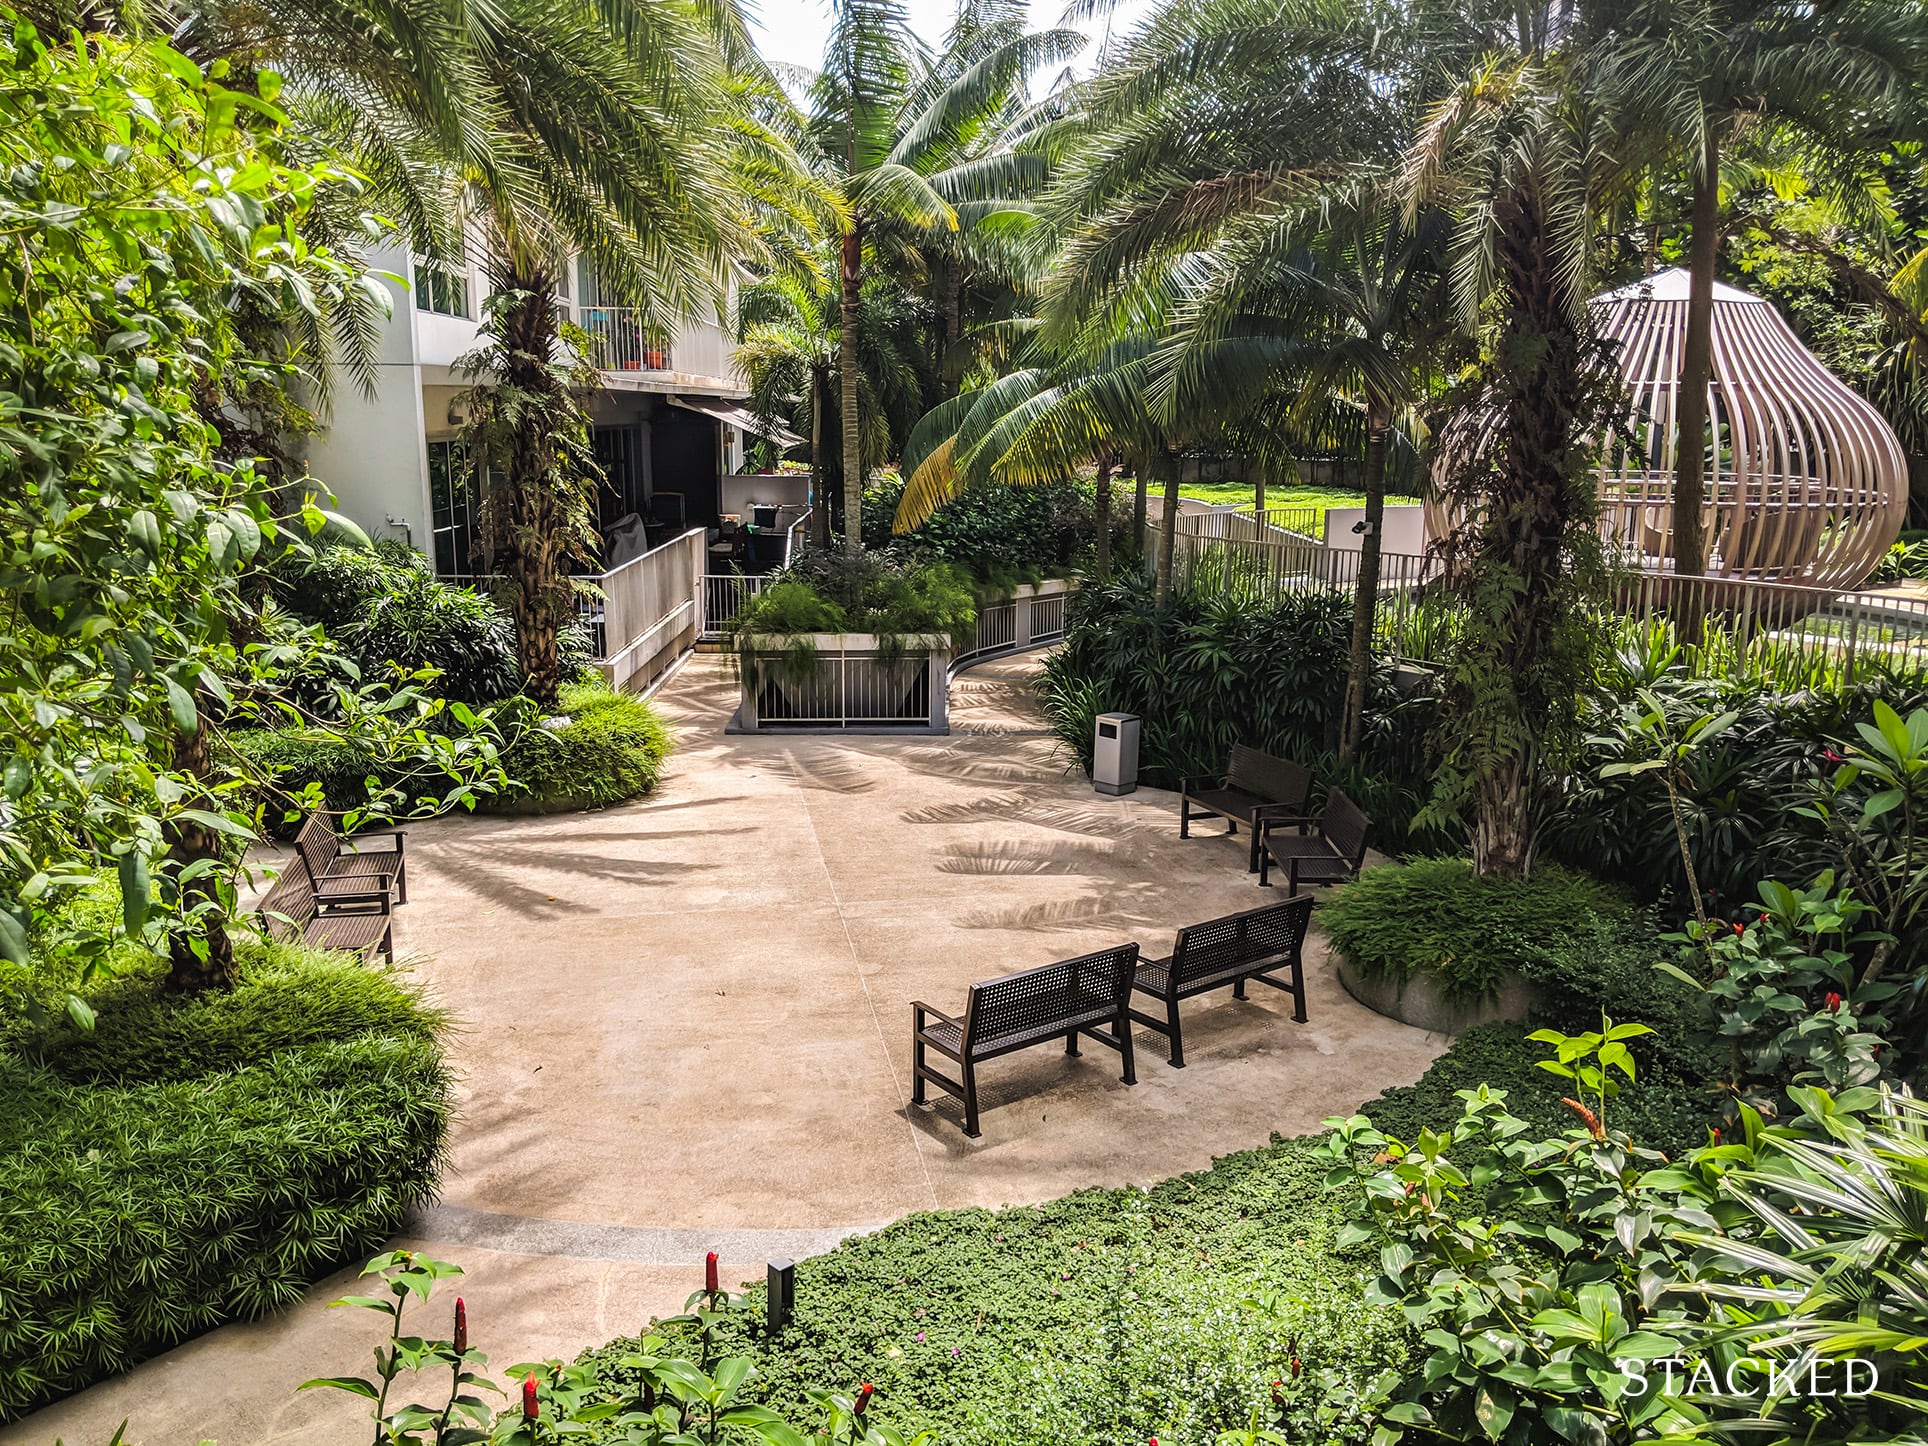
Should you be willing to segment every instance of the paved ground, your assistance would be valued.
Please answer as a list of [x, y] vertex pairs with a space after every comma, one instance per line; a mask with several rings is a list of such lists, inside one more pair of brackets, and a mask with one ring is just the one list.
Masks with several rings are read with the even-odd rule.
[[[1163, 954], [1177, 925], [1261, 903], [1239, 839], [1178, 839], [1173, 796], [1148, 790], [1116, 801], [1098, 796], [1042, 727], [1028, 690], [1034, 659], [992, 663], [958, 680], [949, 739], [724, 737], [733, 692], [724, 659], [699, 656], [660, 695], [680, 742], [662, 790], [646, 802], [602, 813], [535, 820], [449, 819], [411, 830], [411, 894], [397, 931], [431, 989], [465, 1022], [453, 1052], [465, 1079], [444, 1196], [402, 1242], [464, 1265], [473, 1336], [500, 1363], [576, 1352], [681, 1306], [707, 1249], [721, 1249], [732, 1281], [749, 1278], [771, 1254], [802, 1256], [919, 1208], [1038, 1201], [1084, 1185], [1159, 1179], [1351, 1109], [1385, 1086], [1414, 1080], [1445, 1042], [1368, 1013], [1342, 992], [1315, 946], [1306, 1026], [1272, 990], [1187, 1005], [1187, 1069], [1169, 1069], [1156, 1036], [1140, 1033], [1140, 1084], [1125, 1089], [1110, 1051], [1030, 1051], [988, 1067], [983, 1139], [965, 1140], [954, 1105], [909, 1109], [909, 1000], [961, 1006], [968, 981], [1132, 938]], [[9, 1429], [0, 1441], [102, 1446], [125, 1418], [131, 1444], [316, 1445], [357, 1440], [349, 1397], [292, 1391], [303, 1378], [360, 1370], [379, 1322], [364, 1311], [323, 1309], [349, 1282], [345, 1271], [274, 1322], [223, 1328]]]

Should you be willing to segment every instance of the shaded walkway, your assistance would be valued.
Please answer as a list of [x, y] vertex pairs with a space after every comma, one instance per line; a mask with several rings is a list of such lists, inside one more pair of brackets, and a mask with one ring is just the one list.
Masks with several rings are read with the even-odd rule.
[[[732, 1281], [750, 1277], [769, 1254], [805, 1254], [916, 1209], [1036, 1201], [1082, 1186], [1159, 1179], [1351, 1109], [1385, 1086], [1414, 1080], [1445, 1041], [1382, 1020], [1345, 997], [1316, 949], [1310, 960], [1310, 1024], [1293, 1025], [1284, 997], [1188, 1004], [1185, 1071], [1167, 1068], [1158, 1037], [1141, 1033], [1140, 1085], [1125, 1089], [1109, 1051], [1029, 1051], [986, 1068], [982, 1141], [964, 1139], [954, 1104], [909, 1110], [909, 1000], [961, 1006], [968, 982], [1133, 937], [1163, 954], [1177, 925], [1265, 901], [1244, 871], [1243, 840], [1178, 838], [1173, 796], [1100, 797], [1045, 728], [1029, 691], [1036, 657], [998, 660], [957, 681], [951, 738], [723, 736], [734, 693], [724, 659], [696, 656], [659, 698], [680, 745], [656, 797], [602, 813], [542, 819], [447, 818], [411, 830], [411, 901], [397, 917], [400, 947], [424, 957], [418, 972], [465, 1025], [452, 1050], [464, 1083], [443, 1197], [402, 1242], [464, 1265], [474, 1338], [498, 1363], [578, 1351], [682, 1305], [708, 1247], [722, 1250]], [[352, 1399], [291, 1392], [302, 1379], [358, 1367], [379, 1323], [363, 1311], [323, 1311], [345, 1274], [272, 1323], [223, 1329], [2, 1434], [4, 1441], [102, 1443], [130, 1416], [130, 1442], [319, 1443], [357, 1412]]]

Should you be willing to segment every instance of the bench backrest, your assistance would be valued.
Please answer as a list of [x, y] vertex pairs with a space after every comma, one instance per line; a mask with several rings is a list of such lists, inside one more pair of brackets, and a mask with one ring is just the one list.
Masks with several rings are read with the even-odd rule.
[[1271, 802], [1285, 804], [1303, 812], [1309, 797], [1313, 777], [1310, 770], [1296, 763], [1241, 744], [1232, 747], [1226, 775], [1228, 785], [1258, 796]]
[[324, 877], [337, 856], [339, 838], [330, 815], [323, 809], [311, 813], [298, 833], [295, 841], [296, 847], [311, 877], [316, 880]]
[[256, 907], [269, 936], [286, 941], [298, 941], [302, 936], [303, 926], [317, 912], [313, 880], [303, 862], [291, 859]]
[[1066, 1029], [1115, 1019], [1127, 1002], [1140, 947], [1135, 942], [971, 985], [965, 1018], [964, 1047], [969, 1054], [1026, 1036], [1047, 1037], [1056, 1028]]
[[1279, 903], [1215, 919], [1179, 930], [1171, 959], [1170, 975], [1173, 986], [1180, 989], [1199, 980], [1232, 972], [1255, 962], [1297, 958], [1306, 933], [1313, 904], [1311, 894], [1295, 895]]
[[1355, 872], [1363, 863], [1371, 828], [1371, 820], [1341, 789], [1334, 787], [1329, 790], [1319, 826], [1321, 836]]

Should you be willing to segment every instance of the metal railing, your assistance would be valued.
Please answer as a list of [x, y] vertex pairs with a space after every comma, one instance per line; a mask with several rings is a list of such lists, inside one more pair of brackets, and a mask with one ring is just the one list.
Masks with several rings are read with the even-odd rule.
[[[1629, 572], [1601, 609], [1601, 632], [1608, 646], [1634, 656], [1661, 658], [1678, 648], [1674, 661], [1696, 676], [1760, 683], [1782, 690], [1841, 687], [1876, 676], [1928, 677], [1928, 597], [1854, 591], [1779, 581]], [[1245, 538], [1192, 531], [1181, 526], [1174, 537], [1173, 585], [1213, 589], [1256, 601], [1288, 592], [1323, 590], [1350, 592], [1357, 586], [1359, 552], [1257, 535]], [[1455, 598], [1436, 594], [1444, 571], [1434, 556], [1381, 553], [1376, 633], [1394, 655], [1422, 662], [1445, 662], [1462, 625], [1465, 609]], [[1155, 567], [1161, 530], [1156, 519], [1150, 522], [1147, 567]]]
[[899, 644], [864, 634], [812, 634], [801, 652], [793, 642], [738, 656], [739, 709], [728, 730], [747, 733], [860, 729], [937, 733], [948, 732], [948, 645], [939, 635], [906, 638]]
[[635, 307], [584, 306], [579, 309], [579, 323], [591, 338], [591, 359], [598, 369], [609, 371], [665, 371], [674, 369], [671, 347], [658, 336], [651, 336], [643, 323], [643, 313]]
[[1075, 585], [1074, 581], [1048, 582], [1040, 587], [1022, 586], [1010, 599], [978, 608], [975, 634], [969, 645], [951, 659], [951, 672], [993, 656], [1019, 651], [1057, 640], [1065, 630], [1065, 602]]
[[700, 584], [705, 553], [706, 531], [696, 528], [592, 580], [600, 594], [602, 639], [600, 666], [611, 685], [621, 689], [636, 677], [648, 682], [696, 642], [702, 628]]

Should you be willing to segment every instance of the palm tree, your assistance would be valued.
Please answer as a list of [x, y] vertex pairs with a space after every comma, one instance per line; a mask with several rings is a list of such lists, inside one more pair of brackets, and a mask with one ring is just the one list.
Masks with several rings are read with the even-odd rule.
[[1351, 760], [1359, 746], [1371, 671], [1389, 451], [1416, 435], [1418, 407], [1436, 390], [1446, 354], [1462, 340], [1451, 300], [1445, 253], [1446, 227], [1438, 212], [1422, 208], [1409, 225], [1390, 207], [1384, 193], [1368, 189], [1349, 211], [1291, 208], [1272, 217], [1244, 218], [1203, 255], [1208, 277], [1195, 288], [1161, 359], [1160, 388], [1178, 414], [1234, 419], [1251, 413], [1282, 393], [1291, 400], [1291, 420], [1300, 434], [1316, 431], [1335, 404], [1354, 411], [1363, 431], [1365, 508], [1339, 744], [1341, 762]]
[[1014, 32], [1008, 22], [978, 23], [999, 5], [973, 3], [961, 11], [950, 48], [934, 63], [912, 32], [901, 0], [836, 0], [825, 62], [811, 90], [809, 125], [826, 185], [839, 199], [839, 367], [845, 542], [860, 546], [864, 470], [860, 346], [866, 257], [888, 256], [936, 233], [955, 232], [1002, 209], [1002, 200], [1042, 178], [1043, 158], [999, 145], [999, 122], [1008, 120], [1030, 72], [1083, 46], [1078, 31]]
[[1768, 131], [1791, 135], [1824, 152], [1877, 148], [1900, 137], [1900, 106], [1928, 71], [1928, 11], [1912, 0], [1848, 0], [1817, 6], [1777, 0], [1591, 0], [1569, 45], [1576, 59], [1575, 82], [1611, 110], [1630, 151], [1660, 169], [1684, 169], [1690, 185], [1689, 299], [1677, 393], [1673, 552], [1676, 572], [1700, 575], [1708, 562], [1703, 524], [1714, 287], [1721, 230], [1721, 171], [1733, 150]]
[[486, 235], [494, 291], [488, 384], [526, 402], [527, 433], [511, 440], [492, 425], [496, 562], [513, 583], [508, 596], [530, 696], [552, 703], [560, 677], [556, 634], [574, 608], [564, 564], [574, 547], [571, 522], [553, 504], [581, 492], [554, 428], [570, 431], [580, 410], [565, 379], [554, 285], [568, 252], [583, 254], [610, 288], [637, 305], [646, 329], [665, 330], [679, 317], [720, 305], [727, 259], [752, 248], [751, 209], [779, 192], [786, 151], [778, 137], [756, 123], [732, 67], [754, 63], [735, 0], [449, 0], [429, 8], [396, 0], [216, 0], [192, 16], [184, 33], [194, 53], [276, 70], [284, 77], [283, 100], [313, 133], [347, 153], [375, 183], [376, 201], [403, 219], [419, 249], [445, 254], [459, 243], [465, 215]]
[[[737, 300], [738, 347], [735, 356], [750, 386], [750, 408], [763, 420], [780, 420], [808, 439], [816, 542], [828, 545], [832, 475], [842, 475], [841, 458], [824, 446], [841, 343], [841, 295], [829, 279], [836, 259], [832, 254], [829, 266], [792, 265], [740, 289]], [[907, 437], [933, 385], [933, 367], [925, 343], [923, 310], [890, 276], [874, 273], [861, 288], [858, 328], [859, 398], [863, 454], [867, 468], [894, 454]]]

